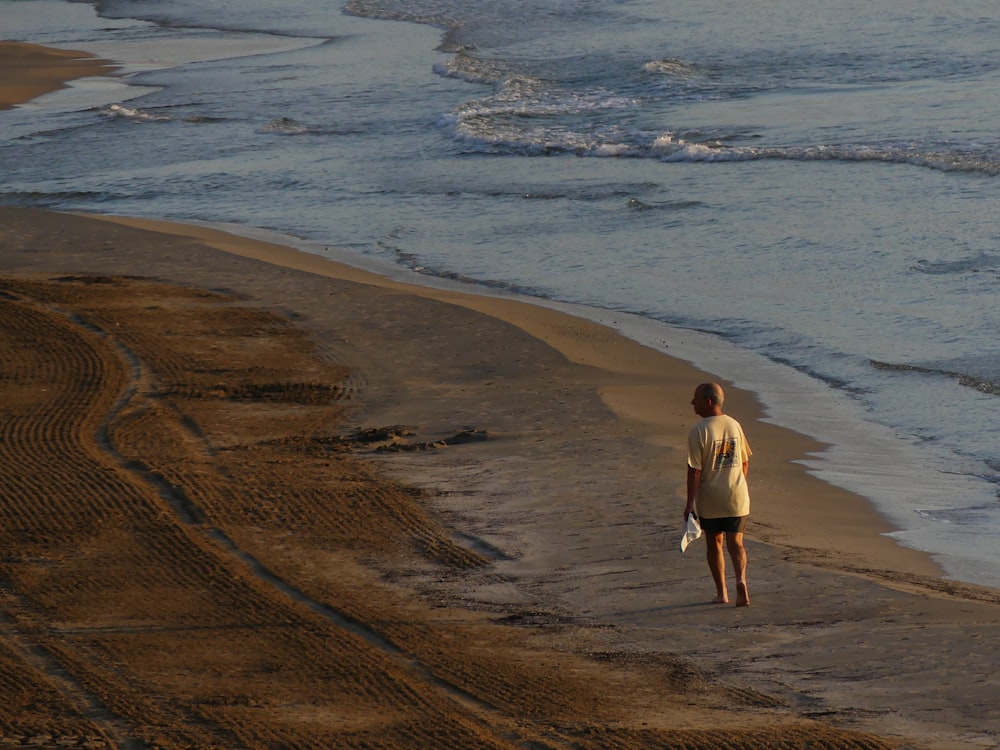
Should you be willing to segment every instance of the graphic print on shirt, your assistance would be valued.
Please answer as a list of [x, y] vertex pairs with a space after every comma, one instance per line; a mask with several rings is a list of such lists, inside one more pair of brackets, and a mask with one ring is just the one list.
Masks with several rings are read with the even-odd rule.
[[714, 442], [715, 456], [713, 468], [716, 470], [733, 468], [737, 463], [737, 438], [733, 437], [719, 439]]

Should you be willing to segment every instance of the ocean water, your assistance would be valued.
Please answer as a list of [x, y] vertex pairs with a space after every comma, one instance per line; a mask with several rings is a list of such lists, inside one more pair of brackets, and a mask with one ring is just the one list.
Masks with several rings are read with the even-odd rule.
[[1000, 586], [1000, 211], [1000, 6], [988, 0], [752, 0], [736, 5], [718, 0], [354, 0], [350, 2], [232, 0], [0, 0], [0, 38], [82, 49], [123, 63], [123, 79], [88, 79], [0, 115], [0, 204], [223, 223], [289, 235], [311, 250], [430, 281], [457, 280], [485, 291], [514, 291], [590, 315], [760, 393], [772, 419], [831, 444], [806, 461], [813, 473], [867, 496], [899, 529], [899, 542], [931, 552], [955, 579]]

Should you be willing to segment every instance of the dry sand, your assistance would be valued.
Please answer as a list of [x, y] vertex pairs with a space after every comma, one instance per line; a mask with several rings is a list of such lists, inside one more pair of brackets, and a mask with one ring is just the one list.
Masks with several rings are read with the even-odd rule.
[[520, 302], [404, 285], [282, 247], [193, 227], [0, 208], [0, 487], [0, 743], [56, 747], [222, 747], [927, 748], [996, 747], [1000, 734], [996, 675], [1000, 592], [946, 581], [930, 560], [879, 535], [889, 528], [864, 500], [810, 478], [793, 460], [819, 445], [763, 421], [753, 395], [729, 389], [728, 411], [742, 420], [752, 444], [751, 608], [717, 607], [700, 550], [678, 553], [690, 391], [709, 375], [582, 319]]

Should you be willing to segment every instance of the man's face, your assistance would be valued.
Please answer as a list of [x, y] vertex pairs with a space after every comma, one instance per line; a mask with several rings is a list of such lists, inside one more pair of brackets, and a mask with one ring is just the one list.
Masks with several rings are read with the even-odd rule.
[[709, 404], [708, 400], [700, 389], [696, 389], [691, 403], [696, 414], [704, 417], [708, 410]]

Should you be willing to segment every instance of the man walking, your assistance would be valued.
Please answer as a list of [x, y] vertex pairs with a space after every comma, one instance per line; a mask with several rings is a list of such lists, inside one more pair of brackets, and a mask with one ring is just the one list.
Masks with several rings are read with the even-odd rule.
[[737, 595], [736, 606], [748, 606], [750, 602], [746, 577], [747, 557], [743, 542], [743, 533], [749, 513], [750, 502], [747, 479], [751, 451], [739, 421], [723, 413], [724, 391], [717, 383], [703, 383], [696, 388], [692, 402], [695, 411], [702, 419], [690, 430], [688, 438], [687, 501], [684, 514], [685, 522], [692, 511], [698, 515], [706, 539], [708, 564], [716, 587], [715, 603], [729, 603], [725, 571], [724, 545], [728, 550], [735, 570]]

